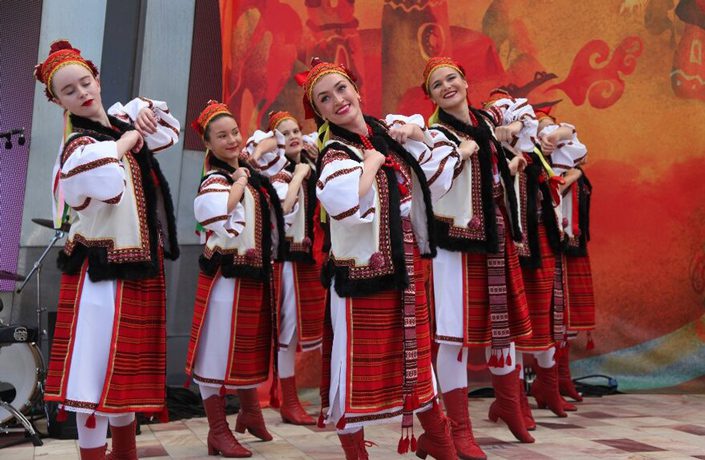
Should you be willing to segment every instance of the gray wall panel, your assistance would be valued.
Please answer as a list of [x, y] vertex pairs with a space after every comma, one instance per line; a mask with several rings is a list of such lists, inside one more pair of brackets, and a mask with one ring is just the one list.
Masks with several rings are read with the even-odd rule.
[[[47, 101], [42, 84], [37, 84], [35, 90], [32, 126], [32, 135], [22, 225], [21, 246], [40, 246], [45, 244], [47, 232], [31, 222], [31, 218], [36, 217], [51, 218], [51, 172], [61, 141], [63, 122], [62, 111], [58, 106]], [[37, 62], [46, 59], [51, 42], [61, 38], [66, 38], [77, 48], [82, 51], [83, 56], [91, 60], [100, 68], [102, 52], [106, 6], [106, 0], [87, 1], [83, 0], [50, 0], [43, 3], [41, 32]]]

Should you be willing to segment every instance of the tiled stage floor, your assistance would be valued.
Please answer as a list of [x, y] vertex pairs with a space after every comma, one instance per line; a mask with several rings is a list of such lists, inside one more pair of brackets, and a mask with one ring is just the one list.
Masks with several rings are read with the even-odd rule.
[[[579, 405], [579, 411], [563, 419], [556, 418], [546, 410], [533, 411], [539, 427], [533, 432], [536, 444], [521, 444], [515, 441], [506, 426], [494, 424], [486, 420], [490, 399], [471, 399], [470, 406], [475, 435], [490, 459], [507, 459], [538, 460], [561, 459], [577, 460], [588, 459], [705, 459], [705, 395], [615, 395], [602, 398], [589, 398]], [[239, 440], [254, 452], [253, 459], [339, 459], [344, 457], [333, 428], [325, 430], [282, 424], [276, 411], [266, 408], [265, 417], [274, 440], [266, 443], [257, 441], [250, 435], [237, 435]], [[206, 441], [208, 429], [205, 419], [201, 418], [154, 425], [142, 425], [142, 433], [138, 438], [138, 454], [140, 458], [207, 458]], [[76, 441], [45, 439], [44, 446], [35, 448], [27, 443], [0, 450], [1, 460], [65, 460], [78, 458]], [[399, 436], [399, 426], [395, 424], [366, 428], [366, 438], [378, 445], [368, 449], [371, 459], [417, 458], [410, 453], [404, 456], [396, 455], [396, 447]], [[232, 428], [236, 416], [230, 416], [229, 420]]]

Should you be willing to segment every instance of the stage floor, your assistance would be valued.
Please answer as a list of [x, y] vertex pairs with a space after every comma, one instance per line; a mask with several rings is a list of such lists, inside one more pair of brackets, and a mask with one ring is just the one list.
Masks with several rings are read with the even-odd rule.
[[[534, 410], [538, 428], [533, 432], [536, 444], [519, 444], [505, 426], [488, 422], [487, 413], [491, 399], [470, 399], [470, 410], [476, 438], [490, 459], [516, 459], [529, 460], [568, 459], [572, 460], [591, 459], [705, 459], [705, 395], [616, 395], [599, 398], [588, 398], [578, 405], [580, 411], [560, 420], [546, 410]], [[252, 459], [311, 459], [330, 460], [344, 458], [333, 428], [324, 430], [283, 424], [275, 410], [265, 409], [265, 417], [274, 440], [266, 443], [258, 441], [250, 435], [237, 435], [238, 439], [254, 453]], [[139, 458], [207, 458], [206, 442], [208, 427], [205, 418], [200, 418], [153, 425], [142, 425], [142, 433], [137, 439]], [[66, 460], [79, 458], [76, 441], [45, 439], [44, 446], [35, 448], [29, 442], [0, 450], [2, 460]], [[400, 432], [398, 423], [366, 428], [366, 439], [378, 444], [368, 450], [371, 459], [417, 458], [411, 454], [400, 456], [395, 452]], [[235, 415], [229, 417], [230, 427], [234, 426]], [[305, 396], [315, 399], [315, 394], [306, 392]], [[416, 426], [416, 434], [421, 433], [421, 428]]]

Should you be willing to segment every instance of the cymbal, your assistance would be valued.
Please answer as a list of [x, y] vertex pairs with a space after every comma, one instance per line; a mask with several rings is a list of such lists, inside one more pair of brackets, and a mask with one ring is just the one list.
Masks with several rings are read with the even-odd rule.
[[0, 279], [5, 280], [20, 281], [24, 281], [25, 277], [21, 275], [4, 270], [0, 270]]
[[[54, 229], [54, 223], [51, 219], [34, 218], [30, 219], [35, 223], [39, 225], [50, 229]], [[66, 233], [69, 232], [70, 228], [70, 223], [63, 223], [60, 229], [62, 231]]]

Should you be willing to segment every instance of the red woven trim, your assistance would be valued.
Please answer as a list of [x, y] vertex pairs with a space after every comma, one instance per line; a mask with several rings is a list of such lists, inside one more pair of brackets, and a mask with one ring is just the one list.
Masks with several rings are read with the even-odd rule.
[[106, 157], [100, 159], [91, 161], [87, 163], [82, 164], [76, 167], [65, 173], [63, 171], [60, 175], [60, 179], [67, 179], [81, 173], [89, 171], [110, 164], [119, 164], [119, 161], [117, 159], [110, 157]]
[[335, 215], [331, 215], [332, 218], [336, 220], [341, 220], [350, 216], [351, 216], [356, 213], [359, 209], [359, 205], [357, 205], [345, 211]]

